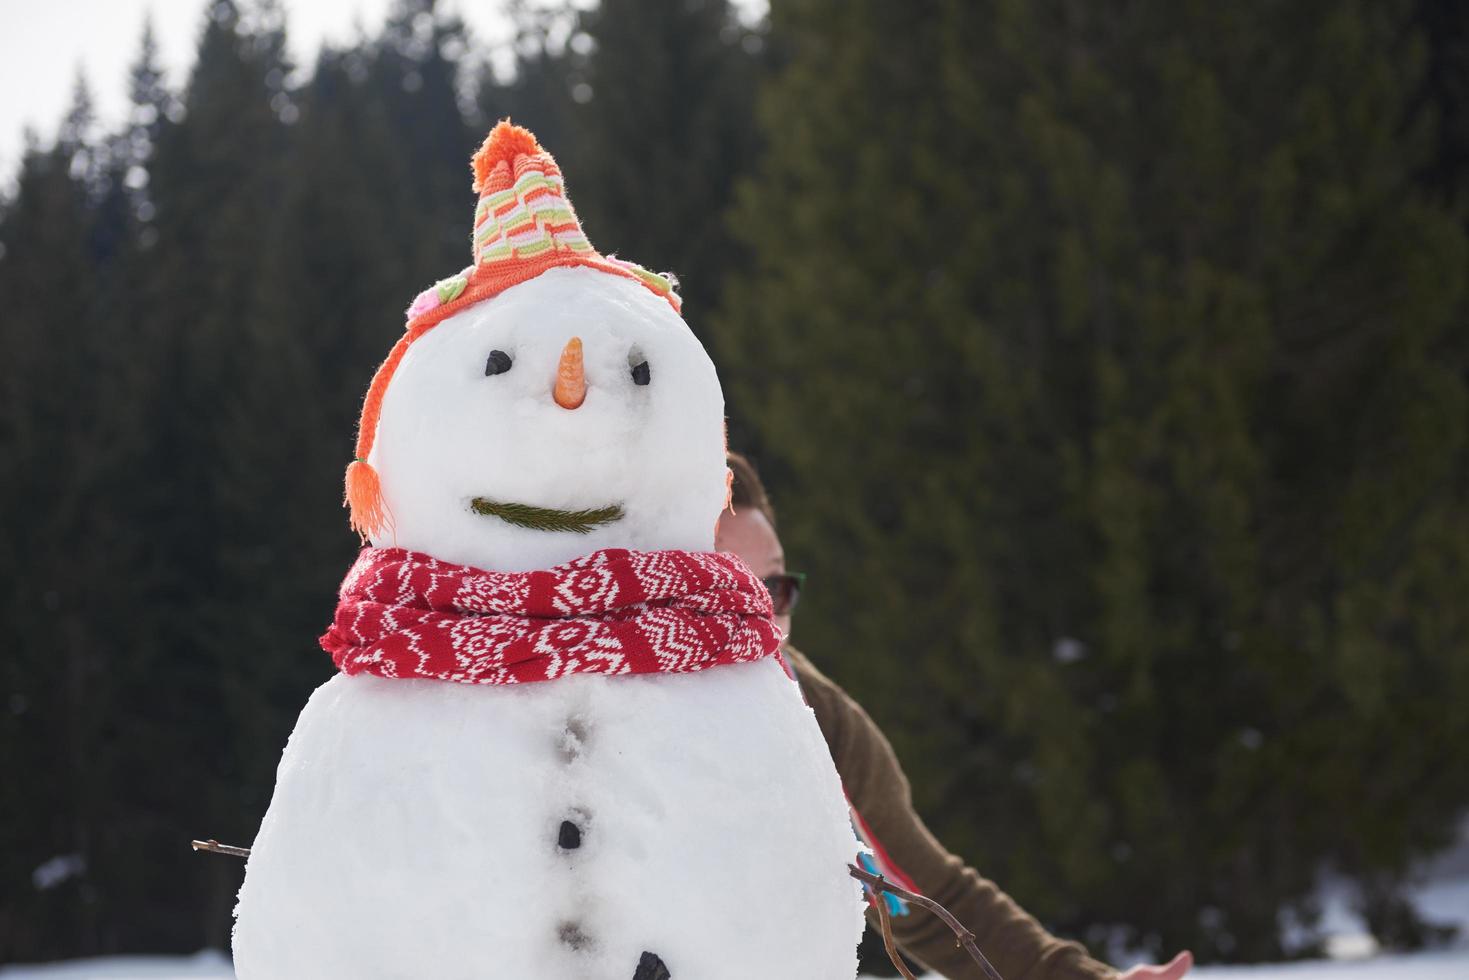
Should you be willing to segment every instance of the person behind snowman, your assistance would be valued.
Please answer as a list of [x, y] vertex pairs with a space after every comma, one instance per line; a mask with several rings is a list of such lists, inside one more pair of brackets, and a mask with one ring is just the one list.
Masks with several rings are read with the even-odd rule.
[[[975, 934], [980, 947], [1006, 980], [1180, 980], [1192, 967], [1192, 955], [1185, 950], [1164, 966], [1140, 965], [1122, 973], [1090, 957], [1082, 945], [1053, 936], [993, 883], [944, 848], [915, 812], [908, 781], [888, 740], [861, 706], [790, 644], [791, 619], [804, 577], [787, 571], [772, 504], [754, 466], [743, 456], [731, 451], [727, 459], [734, 476], [730, 509], [723, 514], [716, 530], [716, 549], [738, 555], [766, 584], [773, 598], [777, 622], [787, 639], [782, 649], [827, 741], [851, 805], [854, 825], [871, 850], [869, 870], [884, 874], [890, 881], [941, 903]], [[891, 901], [893, 935], [904, 954], [950, 980], [982, 980], [984, 974], [939, 918]], [[869, 907], [869, 919], [876, 924], [876, 913]]]

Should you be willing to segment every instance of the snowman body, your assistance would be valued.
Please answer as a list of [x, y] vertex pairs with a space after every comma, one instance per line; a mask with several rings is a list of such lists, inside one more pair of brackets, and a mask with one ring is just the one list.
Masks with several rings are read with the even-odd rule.
[[[234, 960], [241, 980], [316, 978], [544, 978], [548, 980], [850, 980], [862, 926], [860, 891], [844, 870], [857, 849], [841, 788], [815, 720], [777, 658], [769, 657], [685, 674], [579, 675], [505, 686], [338, 675], [319, 688], [302, 712], [280, 764], [274, 797], [253, 846], [237, 911]], [[723, 403], [713, 365], [673, 308], [636, 283], [587, 269], [555, 268], [447, 319], [409, 347], [384, 397], [372, 456], [394, 524], [374, 545], [402, 547], [458, 564], [505, 573], [550, 568], [602, 548], [712, 550], [714, 522], [724, 503]], [[524, 527], [476, 509], [476, 500], [585, 514], [615, 506], [620, 517], [580, 533]], [[584, 399], [571, 409], [549, 396], [573, 335], [582, 359]]]

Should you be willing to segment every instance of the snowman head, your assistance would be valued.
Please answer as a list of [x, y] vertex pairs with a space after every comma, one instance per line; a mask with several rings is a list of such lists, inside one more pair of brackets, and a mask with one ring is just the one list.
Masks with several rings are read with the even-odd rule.
[[375, 377], [364, 408], [357, 457], [347, 475], [353, 525], [375, 545], [404, 547], [459, 564], [500, 571], [543, 569], [602, 548], [712, 550], [714, 524], [726, 500], [722, 396], [713, 364], [678, 312], [678, 300], [667, 280], [591, 250], [566, 199], [555, 164], [527, 132], [502, 121], [476, 157], [475, 265], [421, 294], [410, 309], [408, 329]]

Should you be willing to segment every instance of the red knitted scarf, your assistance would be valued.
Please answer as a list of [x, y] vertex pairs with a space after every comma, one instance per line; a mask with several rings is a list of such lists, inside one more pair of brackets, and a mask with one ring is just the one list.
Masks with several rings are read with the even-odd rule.
[[613, 674], [692, 671], [774, 655], [781, 643], [767, 590], [739, 559], [729, 554], [613, 549], [598, 551], [555, 568], [521, 573], [499, 573], [444, 562], [411, 550], [364, 548], [343, 582], [333, 624], [319, 642], [343, 673], [486, 684], [506, 684], [548, 680], [574, 673]]

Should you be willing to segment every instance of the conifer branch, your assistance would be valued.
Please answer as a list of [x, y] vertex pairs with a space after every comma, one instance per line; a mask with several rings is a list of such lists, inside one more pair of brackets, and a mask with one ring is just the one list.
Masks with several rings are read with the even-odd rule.
[[585, 534], [597, 527], [619, 520], [626, 514], [620, 504], [594, 509], [567, 511], [516, 503], [503, 503], [476, 496], [470, 502], [470, 508], [479, 514], [496, 517], [512, 525], [530, 529]]

